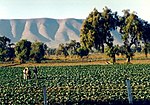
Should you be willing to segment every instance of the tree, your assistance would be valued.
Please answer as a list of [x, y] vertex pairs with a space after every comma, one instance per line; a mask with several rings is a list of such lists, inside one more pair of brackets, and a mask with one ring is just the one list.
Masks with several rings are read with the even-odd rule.
[[10, 44], [9, 45], [7, 49], [8, 51], [7, 55], [8, 59], [8, 61], [10, 61], [14, 60], [15, 56], [15, 51], [13, 46], [16, 45], [12, 43]]
[[77, 55], [78, 54], [77, 50], [80, 46], [80, 43], [78, 42], [75, 41], [77, 40], [71, 40], [71, 42], [70, 43], [66, 43], [66, 45], [65, 46], [69, 55]]
[[113, 42], [113, 37], [110, 32], [110, 31], [115, 30], [118, 25], [118, 19], [119, 21], [118, 17], [117, 12], [112, 13], [114, 12], [110, 11], [112, 10], [110, 9], [105, 6], [105, 8], [103, 8], [103, 12], [101, 13], [101, 17], [99, 21], [100, 21], [99, 24], [99, 28], [101, 31], [101, 36], [100, 40], [102, 48], [102, 52], [104, 52], [104, 43], [108, 45], [106, 46], [109, 46], [109, 48], [113, 47], [113, 43], [112, 40]]
[[28, 60], [29, 60], [30, 53], [31, 47], [31, 42], [24, 39], [16, 43], [15, 48], [15, 54], [20, 63], [24, 63]]
[[10, 59], [14, 58], [14, 48], [11, 47], [12, 44], [10, 42], [12, 41], [10, 39], [4, 36], [2, 37], [0, 37], [0, 59], [1, 61], [12, 60]]
[[120, 51], [119, 49], [119, 45], [115, 45], [113, 46], [108, 46], [107, 50], [106, 51], [107, 54], [110, 58], [111, 56], [111, 61], [113, 64], [116, 63], [116, 55], [119, 55]]
[[[87, 48], [85, 49], [91, 50], [91, 47], [95, 46], [94, 45], [95, 40], [98, 35], [96, 34], [99, 34], [98, 28], [99, 16], [100, 16], [98, 11], [96, 11], [98, 10], [94, 8], [94, 9], [84, 21], [81, 28], [80, 37], [80, 42], [81, 46]], [[95, 45], [96, 49], [98, 45]]]
[[47, 48], [47, 47], [44, 43], [36, 41], [31, 44], [30, 58], [34, 61], [38, 63], [40, 63], [43, 58], [44, 58], [45, 52]]
[[47, 53], [48, 51], [48, 55], [55, 55], [56, 53], [56, 48], [48, 48]]
[[65, 57], [69, 55], [67, 51], [67, 49], [65, 45], [63, 44], [59, 44], [59, 45], [56, 51], [56, 55], [64, 55]]
[[132, 45], [135, 45], [136, 49], [139, 44], [139, 41], [143, 39], [141, 39], [142, 37], [141, 38], [142, 34], [142, 24], [140, 20], [136, 14], [135, 12], [129, 13], [129, 10], [123, 10], [124, 14], [125, 15], [121, 18], [120, 19], [120, 32], [122, 36], [122, 39], [124, 43], [124, 46], [126, 50], [125, 51], [127, 52], [125, 52], [127, 60], [127, 61], [125, 62], [130, 63], [131, 59], [132, 55], [133, 57], [133, 52], [131, 48]]
[[104, 43], [108, 44], [110, 43], [109, 41], [113, 39], [112, 34], [111, 36], [110, 31], [116, 28], [118, 20], [117, 12], [113, 13], [112, 12], [111, 10], [106, 7], [104, 9], [103, 7], [103, 12], [98, 12], [95, 8], [84, 21], [82, 25], [80, 37], [80, 40], [81, 46], [86, 48], [90, 50], [91, 50], [92, 46], [93, 47], [98, 50], [100, 50], [100, 46], [101, 48], [101, 52], [104, 53]]
[[147, 22], [143, 20], [142, 19], [143, 25], [143, 35], [142, 35], [144, 46], [145, 57], [147, 57], [149, 44], [150, 44], [150, 24]]
[[89, 50], [88, 49], [84, 47], [81, 47], [77, 49], [78, 54], [82, 59], [83, 56], [87, 56], [89, 54]]

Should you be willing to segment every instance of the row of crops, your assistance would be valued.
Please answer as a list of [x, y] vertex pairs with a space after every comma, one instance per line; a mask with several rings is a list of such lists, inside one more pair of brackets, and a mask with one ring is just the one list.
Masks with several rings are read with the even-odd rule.
[[[38, 79], [33, 79], [33, 71], [32, 74], [32, 79], [26, 80], [23, 79], [23, 72], [22, 74], [23, 67], [0, 67], [0, 104], [33, 104], [31, 105], [39, 104], [43, 104], [43, 87], [46, 86], [47, 103], [52, 104], [102, 104], [100, 103], [107, 104], [128, 104], [128, 99], [126, 85], [125, 80], [130, 78], [131, 83], [133, 99], [135, 104], [148, 104], [150, 101], [150, 65], [91, 65], [87, 66], [82, 66], [50, 67], [38, 67]], [[32, 71], [34, 68], [30, 67], [28, 68]]]

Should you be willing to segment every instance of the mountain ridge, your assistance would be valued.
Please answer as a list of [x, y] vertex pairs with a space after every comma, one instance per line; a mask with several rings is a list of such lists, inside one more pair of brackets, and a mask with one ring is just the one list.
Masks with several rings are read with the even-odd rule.
[[[72, 18], [62, 19], [44, 18], [32, 18], [30, 19], [0, 19], [0, 36], [5, 36], [11, 39], [12, 42], [15, 43], [22, 39], [26, 39], [32, 42], [37, 41], [35, 40], [40, 41], [48, 45], [48, 47], [52, 48], [56, 48], [61, 43], [66, 43], [70, 41], [70, 40], [74, 40], [79, 41], [80, 39], [79, 37], [80, 33], [80, 29], [84, 20], [85, 19], [78, 19]], [[118, 36], [116, 36], [117, 41], [118, 40]]]
[[26, 39], [30, 41], [34, 41], [37, 40], [47, 44], [50, 47], [56, 47], [61, 43], [65, 43], [71, 40], [75, 40], [79, 41], [79, 37], [81, 25], [82, 25], [83, 19], [78, 19], [72, 18], [62, 19], [44, 18], [33, 18], [29, 19], [0, 19], [0, 36], [5, 36], [11, 39], [11, 41], [15, 43], [22, 39]]

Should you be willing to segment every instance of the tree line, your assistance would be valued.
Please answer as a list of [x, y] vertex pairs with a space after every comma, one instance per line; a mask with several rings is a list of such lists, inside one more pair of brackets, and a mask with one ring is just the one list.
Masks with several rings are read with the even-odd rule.
[[[62, 54], [66, 56], [69, 55], [76, 55], [85, 56], [89, 54], [90, 52], [94, 52], [96, 50], [102, 53], [106, 53], [111, 59], [111, 62], [114, 63], [116, 62], [116, 55], [122, 54], [121, 55], [126, 55], [126, 62], [130, 64], [131, 59], [136, 51], [139, 52], [144, 51], [146, 57], [148, 56], [147, 55], [150, 50], [150, 24], [146, 21], [138, 17], [136, 12], [134, 11], [132, 12], [128, 9], [121, 11], [125, 14], [123, 16], [119, 16], [116, 12], [112, 12], [108, 7], [104, 7], [101, 13], [95, 7], [94, 9], [83, 22], [80, 32], [80, 43], [73, 41], [70, 42], [72, 43], [67, 43], [66, 45], [62, 44], [61, 43], [56, 51], [56, 54]], [[114, 42], [114, 37], [112, 33], [110, 32], [116, 29], [119, 33], [122, 39], [122, 45], [115, 45]]]
[[[82, 25], [80, 36], [80, 40], [81, 46], [82, 47], [91, 51], [93, 47], [94, 48], [104, 53], [104, 49], [105, 45], [107, 47], [107, 51], [106, 52], [108, 56], [112, 58], [112, 63], [115, 63], [116, 61], [116, 55], [122, 54], [126, 55], [127, 61], [127, 63], [130, 63], [131, 58], [134, 54], [134, 52], [132, 49], [133, 45], [135, 48], [135, 49], [139, 48], [139, 46], [143, 45], [144, 47], [144, 51], [147, 58], [147, 56], [150, 44], [150, 24], [146, 21], [138, 17], [136, 12], [130, 12], [130, 10], [128, 9], [121, 11], [125, 14], [122, 16], [120, 16], [116, 13], [118, 12], [112, 12], [108, 7], [104, 7], [102, 12], [99, 12], [95, 7], [94, 9], [84, 21]], [[121, 36], [123, 44], [122, 46], [116, 45], [114, 45], [114, 37], [111, 33], [112, 30], [118, 30]]]
[[3, 62], [12, 61], [16, 61], [20, 63], [26, 63], [27, 61], [31, 61], [39, 63], [47, 57], [44, 56], [57, 55], [55, 56], [62, 55], [66, 57], [69, 55], [79, 55], [81, 57], [88, 55], [89, 51], [85, 49], [81, 49], [81, 46], [79, 42], [76, 42], [76, 40], [71, 40], [71, 42], [69, 43], [63, 44], [59, 44], [58, 48], [47, 48], [49, 47], [45, 44], [41, 42], [35, 41], [36, 42], [31, 42], [25, 39], [20, 40], [20, 41], [15, 44], [11, 43], [11, 40], [8, 38], [4, 36], [0, 37], [0, 61]]
[[2, 37], [0, 37], [0, 61], [4, 62], [5, 61], [13, 61], [14, 59], [19, 62], [21, 63], [25, 63], [27, 61], [31, 60], [37, 62], [41, 62], [43, 60], [47, 47], [44, 43], [36, 41], [35, 42], [31, 42], [27, 40], [23, 39], [24, 40], [21, 40], [15, 44], [11, 43], [11, 40], [8, 38], [4, 36]]
[[[72, 39], [70, 43], [63, 44], [59, 44], [58, 48], [55, 49], [49, 48], [44, 43], [36, 41], [35, 42], [31, 42], [23, 39], [15, 44], [12, 44], [10, 39], [4, 36], [0, 38], [0, 60], [3, 61], [9, 61], [14, 59], [14, 58], [18, 60], [20, 63], [24, 63], [29, 60], [35, 61], [36, 62], [40, 62], [44, 59], [44, 55], [48, 54], [49, 55], [64, 55], [65, 57], [69, 55], [77, 55], [81, 57], [86, 56], [91, 52], [97, 51], [102, 53], [106, 53], [111, 59], [111, 62], [114, 63], [116, 62], [116, 55], [120, 54], [125, 55], [127, 59], [127, 63], [130, 63], [132, 56], [134, 56], [134, 52], [137, 50], [138, 51], [143, 48], [146, 58], [150, 48], [150, 24], [146, 21], [138, 17], [136, 12], [132, 12], [128, 9], [121, 11], [125, 14], [123, 16], [119, 16], [116, 12], [112, 12], [108, 7], [104, 7], [101, 13], [95, 7], [94, 9], [87, 17], [84, 21], [81, 28], [80, 33], [80, 42], [75, 42], [77, 41], [73, 40]], [[119, 46], [114, 44], [114, 37], [112, 33], [110, 32], [117, 29], [122, 39], [123, 45]]]

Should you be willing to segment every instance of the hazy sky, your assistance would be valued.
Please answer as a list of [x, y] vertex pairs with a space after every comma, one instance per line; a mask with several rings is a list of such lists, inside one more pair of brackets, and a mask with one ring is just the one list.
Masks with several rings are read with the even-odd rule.
[[60, 19], [67, 18], [74, 18], [85, 19], [91, 11], [95, 8], [96, 8], [100, 11], [102, 11], [102, 9], [105, 5], [106, 6], [114, 11], [116, 11], [120, 14], [118, 15], [122, 15], [122, 12], [120, 12], [124, 9], [129, 9], [132, 11], [136, 11], [139, 17], [150, 22], [150, 0], [0, 0], [0, 19], [15, 19], [34, 18], [41, 18], [43, 17]]

